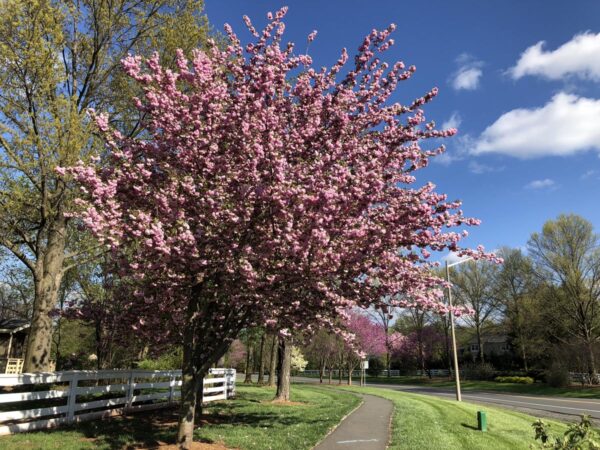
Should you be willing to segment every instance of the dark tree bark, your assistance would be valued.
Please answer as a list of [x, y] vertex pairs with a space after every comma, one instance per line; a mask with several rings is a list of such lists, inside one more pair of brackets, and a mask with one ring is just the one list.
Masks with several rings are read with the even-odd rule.
[[246, 358], [245, 377], [243, 382], [251, 384], [252, 382], [252, 368], [251, 364], [252, 360], [252, 345], [251, 340], [249, 335], [246, 342], [247, 352]]
[[266, 339], [265, 333], [263, 332], [260, 343], [260, 350], [258, 358], [259, 358], [258, 377], [258, 381], [256, 382], [260, 385], [264, 385], [264, 381], [265, 363], [264, 358]]
[[482, 338], [481, 328], [480, 326], [476, 326], [476, 334], [478, 345], [478, 356], [479, 362], [483, 363], [484, 361], [483, 343]]
[[[219, 309], [220, 305], [212, 300], [212, 296], [207, 298], [203, 297], [203, 283], [199, 283], [191, 292], [183, 332], [183, 357], [180, 413], [177, 440], [180, 449], [185, 450], [191, 449], [193, 442], [193, 434], [196, 417], [200, 417], [202, 412], [203, 381], [211, 366], [221, 358], [227, 351], [232, 341], [247, 324], [248, 315], [238, 310], [227, 310]], [[220, 321], [212, 320], [216, 317], [220, 317]], [[227, 331], [223, 332], [223, 325]]]
[[276, 381], [275, 375], [277, 370], [278, 352], [278, 340], [276, 335], [274, 335], [272, 340], [271, 349], [271, 355], [269, 371], [268, 384], [269, 387], [275, 387]]
[[24, 372], [42, 372], [49, 371], [52, 340], [53, 323], [50, 314], [57, 304], [61, 282], [64, 274], [63, 267], [65, 256], [65, 241], [67, 222], [60, 210], [48, 233], [47, 245], [41, 257], [36, 260], [32, 271], [33, 275], [35, 290], [32, 319], [25, 350]]
[[290, 393], [291, 358], [291, 353], [292, 347], [290, 339], [285, 337], [279, 337], [279, 373], [277, 381], [277, 385], [276, 400], [283, 401], [289, 401]]

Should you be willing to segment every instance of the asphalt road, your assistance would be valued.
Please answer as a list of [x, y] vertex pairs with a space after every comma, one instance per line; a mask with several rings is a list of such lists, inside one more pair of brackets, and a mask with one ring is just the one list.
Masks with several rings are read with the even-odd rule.
[[[462, 397], [464, 401], [480, 404], [489, 404], [523, 412], [538, 417], [546, 417], [569, 421], [576, 421], [582, 413], [590, 415], [596, 423], [600, 423], [600, 399], [581, 399], [573, 398], [500, 393], [487, 391], [463, 391]], [[368, 387], [377, 387], [441, 397], [455, 400], [455, 394], [453, 390], [421, 386], [389, 384], [369, 383]], [[316, 379], [304, 377], [294, 377], [292, 381], [299, 382], [319, 383]]]

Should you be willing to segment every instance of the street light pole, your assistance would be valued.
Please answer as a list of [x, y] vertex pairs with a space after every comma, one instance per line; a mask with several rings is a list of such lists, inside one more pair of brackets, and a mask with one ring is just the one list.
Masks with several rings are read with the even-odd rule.
[[467, 258], [467, 259], [459, 261], [450, 265], [445, 260], [446, 274], [448, 286], [448, 300], [450, 312], [451, 333], [453, 352], [453, 362], [455, 377], [456, 398], [458, 402], [462, 401], [461, 389], [460, 382], [460, 376], [458, 364], [458, 360], [456, 340], [455, 332], [454, 317], [452, 299], [450, 281], [450, 276], [449, 267], [460, 264], [467, 261], [473, 258]]

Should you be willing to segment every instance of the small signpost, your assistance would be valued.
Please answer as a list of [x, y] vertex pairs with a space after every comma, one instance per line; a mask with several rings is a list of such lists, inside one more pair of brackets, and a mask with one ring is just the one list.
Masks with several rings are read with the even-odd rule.
[[361, 377], [360, 384], [361, 386], [365, 386], [366, 384], [366, 376], [365, 372], [369, 367], [369, 361], [367, 360], [362, 360], [360, 364], [361, 372]]

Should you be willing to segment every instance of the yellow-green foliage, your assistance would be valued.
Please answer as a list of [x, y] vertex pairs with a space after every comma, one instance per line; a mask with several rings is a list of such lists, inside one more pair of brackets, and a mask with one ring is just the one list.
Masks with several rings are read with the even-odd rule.
[[534, 383], [534, 379], [530, 377], [512, 376], [500, 376], [495, 378], [495, 381], [501, 383], [509, 383], [528, 384], [532, 384]]
[[147, 370], [174, 370], [181, 369], [183, 356], [182, 350], [183, 349], [179, 348], [172, 351], [163, 354], [156, 358], [152, 359], [145, 359], [139, 362], [136, 366], [140, 369]]
[[166, 66], [174, 65], [176, 48], [181, 48], [189, 54], [193, 48], [201, 46], [207, 37], [208, 27], [201, 0], [0, 0], [0, 246], [6, 248], [30, 270], [36, 283], [33, 317], [24, 370], [45, 370], [50, 352], [52, 321], [48, 313], [55, 308], [63, 274], [98, 252], [96, 244], [71, 225], [67, 212], [73, 209], [74, 192], [71, 184], [56, 173], [56, 166], [70, 166], [94, 156], [102, 157], [104, 146], [96, 137], [88, 112], [91, 108], [110, 113], [112, 125], [128, 136], [143, 133], [138, 115], [130, 99], [140, 90], [124, 76], [119, 61], [129, 53], [147, 56], [156, 51]]

